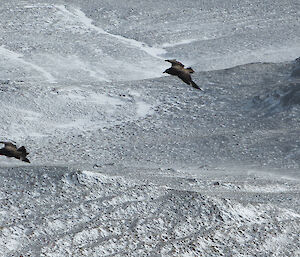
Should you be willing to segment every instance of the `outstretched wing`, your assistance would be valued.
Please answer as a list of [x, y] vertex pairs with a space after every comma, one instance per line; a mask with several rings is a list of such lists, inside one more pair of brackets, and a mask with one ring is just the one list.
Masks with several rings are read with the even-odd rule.
[[190, 85], [191, 81], [191, 77], [189, 73], [188, 72], [180, 71], [182, 72], [178, 72], [177, 76], [184, 82], [189, 85]]
[[173, 66], [179, 66], [183, 68], [184, 66], [181, 62], [177, 61], [176, 60], [176, 59], [171, 59], [173, 60], [164, 60], [171, 63], [173, 68]]
[[10, 142], [8, 142], [0, 141], [0, 143], [4, 144], [6, 149], [14, 149], [15, 150], [16, 149], [16, 145], [15, 145]]
[[202, 90], [197, 84], [192, 81], [191, 82], [192, 87], [198, 89], [202, 91]]
[[187, 84], [192, 86], [192, 87], [197, 89], [202, 90], [197, 84], [192, 81], [190, 73], [187, 71], [183, 71], [178, 73], [178, 77]]
[[20, 147], [16, 150], [21, 152], [26, 156], [29, 154], [26, 150], [24, 146], [22, 146]]
[[194, 73], [194, 70], [190, 67], [186, 68], [186, 70], [190, 73]]

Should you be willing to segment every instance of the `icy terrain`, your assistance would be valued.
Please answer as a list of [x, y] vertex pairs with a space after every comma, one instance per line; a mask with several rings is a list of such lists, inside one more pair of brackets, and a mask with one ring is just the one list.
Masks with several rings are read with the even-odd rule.
[[[300, 256], [300, 68], [300, 5], [298, 0], [252, 1], [154, 1], [122, 0], [82, 1], [45, 0], [23, 1], [1, 1], [0, 10], [0, 118], [0, 141], [11, 140], [28, 148], [30, 165], [0, 155], [0, 256], [260, 256]], [[193, 80], [205, 91], [197, 91], [176, 78], [161, 73], [169, 66], [165, 58], [175, 58], [194, 68]]]

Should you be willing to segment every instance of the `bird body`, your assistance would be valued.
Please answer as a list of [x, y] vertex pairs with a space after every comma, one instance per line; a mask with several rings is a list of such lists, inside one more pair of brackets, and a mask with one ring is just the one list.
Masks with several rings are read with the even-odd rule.
[[24, 146], [17, 148], [16, 145], [15, 145], [10, 142], [3, 142], [1, 141], [0, 143], [4, 144], [4, 147], [0, 149], [0, 155], [3, 155], [10, 158], [13, 157], [22, 161], [30, 163], [30, 161], [25, 157], [29, 154], [26, 150]]
[[191, 67], [185, 68], [184, 69], [184, 65], [180, 62], [179, 62], [174, 59], [172, 60], [164, 60], [171, 63], [172, 64], [171, 68], [168, 69], [163, 72], [163, 73], [167, 73], [174, 76], [177, 76], [183, 81], [187, 84], [190, 85], [195, 88], [201, 90], [201, 89], [197, 84], [192, 81], [191, 76], [190, 74], [194, 73], [194, 71]]

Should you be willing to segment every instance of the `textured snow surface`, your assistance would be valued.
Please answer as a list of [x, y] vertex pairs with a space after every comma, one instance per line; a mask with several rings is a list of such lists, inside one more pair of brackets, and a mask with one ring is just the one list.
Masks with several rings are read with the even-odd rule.
[[[275, 253], [279, 255], [295, 256], [298, 245], [298, 234], [300, 227], [300, 215], [287, 204], [280, 204], [281, 196], [277, 191], [266, 192], [262, 190], [248, 198], [253, 200], [242, 203], [235, 200], [216, 197], [211, 193], [201, 193], [194, 189], [200, 190], [206, 181], [206, 188], [212, 190], [216, 187], [221, 187], [225, 185], [215, 185], [204, 178], [196, 178], [190, 183], [197, 184], [192, 191], [175, 186], [173, 188], [155, 185], [149, 181], [129, 180], [119, 176], [110, 176], [89, 171], [74, 171], [59, 167], [42, 167], [1, 169], [2, 183], [1, 192], [11, 192], [1, 203], [1, 223], [6, 225], [1, 228], [0, 246], [4, 256], [26, 255], [31, 256], [142, 256], [150, 255], [179, 256], [248, 255], [252, 256], [263, 253], [269, 256]], [[299, 189], [293, 181], [279, 181], [273, 182], [253, 175], [247, 177], [247, 181], [235, 182], [238, 187], [245, 183], [249, 184], [255, 179], [261, 182], [273, 183], [273, 187], [280, 186], [290, 191], [290, 197], [299, 196]], [[254, 201], [262, 195], [269, 198], [268, 204]], [[241, 190], [234, 188], [222, 191], [228, 193], [237, 193]], [[176, 177], [178, 182], [186, 183], [185, 178]], [[289, 204], [295, 201], [290, 199]]]
[[[89, 0], [84, 1], [44, 0], [23, 1], [11, 0], [0, 4], [0, 141], [11, 140], [26, 147], [29, 152], [30, 165], [0, 155], [0, 256], [227, 256], [300, 256], [300, 210], [300, 60], [300, 6], [298, 0], [253, 1], [243, 0], [223, 1], [189, 0], [185, 1], [157, 0], [153, 1]], [[178, 79], [161, 73], [170, 66], [166, 58], [175, 58], [194, 69], [193, 79], [204, 91], [195, 90]]]

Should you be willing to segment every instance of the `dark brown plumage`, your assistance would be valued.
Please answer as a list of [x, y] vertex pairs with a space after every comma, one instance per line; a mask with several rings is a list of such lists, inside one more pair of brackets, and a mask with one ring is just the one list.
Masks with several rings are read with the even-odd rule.
[[30, 161], [25, 157], [29, 154], [26, 150], [24, 146], [22, 146], [18, 148], [13, 144], [10, 142], [4, 142], [0, 141], [0, 143], [4, 144], [4, 147], [0, 149], [0, 155], [3, 155], [10, 158], [13, 157], [22, 161], [30, 163]]
[[191, 67], [185, 68], [184, 69], [184, 65], [181, 62], [177, 61], [174, 59], [170, 60], [164, 60], [171, 63], [172, 64], [171, 68], [168, 69], [163, 72], [163, 73], [167, 73], [171, 75], [177, 76], [183, 81], [187, 84], [190, 85], [195, 88], [201, 90], [201, 89], [197, 84], [192, 81], [190, 73], [194, 73], [194, 71]]

